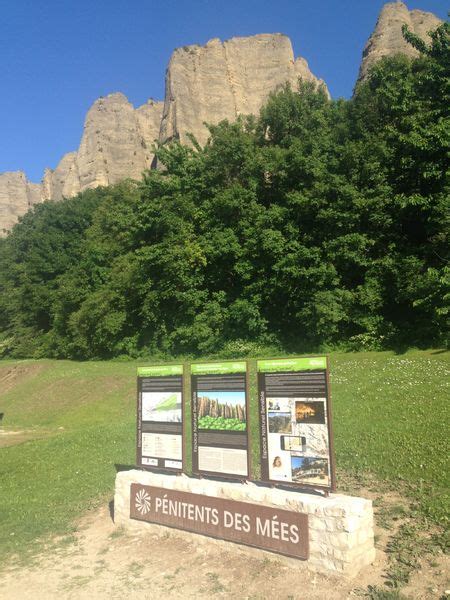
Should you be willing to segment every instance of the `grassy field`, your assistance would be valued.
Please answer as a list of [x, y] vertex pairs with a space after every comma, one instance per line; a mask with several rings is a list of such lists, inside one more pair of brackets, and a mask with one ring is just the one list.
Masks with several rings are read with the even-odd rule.
[[[0, 564], [7, 555], [34, 553], [48, 534], [70, 534], [77, 516], [87, 509], [112, 499], [116, 468], [135, 464], [135, 418], [136, 362], [92, 362], [84, 363], [42, 360], [38, 361], [0, 361], [0, 413], [4, 413], [0, 438]], [[450, 354], [442, 351], [412, 351], [405, 354], [382, 353], [334, 354], [330, 355], [336, 454], [339, 475], [363, 479], [369, 476], [396, 489], [401, 485], [414, 500], [421, 516], [437, 526], [443, 523], [448, 510], [448, 387]], [[252, 388], [250, 431], [255, 444], [253, 458], [257, 457], [258, 449], [254, 365], [250, 383]]]

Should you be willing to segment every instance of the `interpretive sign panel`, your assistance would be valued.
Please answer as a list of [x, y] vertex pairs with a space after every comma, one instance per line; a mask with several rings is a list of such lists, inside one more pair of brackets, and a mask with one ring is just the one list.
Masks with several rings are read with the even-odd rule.
[[247, 366], [245, 361], [191, 364], [191, 392], [193, 472], [199, 474], [218, 475], [237, 477], [241, 479], [247, 477], [249, 472], [248, 463], [247, 415], [248, 417], [246, 377]]
[[302, 559], [309, 559], [309, 538], [308, 515], [267, 506], [231, 500], [133, 483], [130, 494], [130, 518], [134, 519], [177, 528], [220, 539], [239, 543]]
[[183, 442], [182, 438], [183, 420], [183, 365], [159, 365], [138, 368], [137, 437], [137, 464], [142, 467], [152, 469], [163, 469], [173, 471], [181, 471], [183, 464]]
[[328, 369], [327, 357], [311, 357], [267, 360], [257, 360], [260, 423], [262, 480], [274, 483], [286, 483], [303, 488], [322, 488], [334, 491], [335, 484]]

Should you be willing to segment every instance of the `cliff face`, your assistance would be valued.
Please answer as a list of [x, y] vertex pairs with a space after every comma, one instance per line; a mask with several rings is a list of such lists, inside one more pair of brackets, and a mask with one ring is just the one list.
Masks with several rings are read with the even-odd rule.
[[223, 42], [218, 39], [211, 40], [204, 46], [194, 45], [176, 49], [172, 55], [167, 71], [164, 109], [160, 133], [160, 142], [178, 138], [182, 143], [189, 143], [186, 133], [193, 133], [199, 143], [204, 145], [209, 135], [204, 122], [215, 124], [225, 119], [232, 121], [240, 114], [257, 114], [271, 92], [286, 82], [290, 82], [295, 88], [299, 77], [308, 81], [320, 82], [309, 69], [306, 61], [302, 58], [294, 59], [291, 42], [287, 36], [279, 34], [262, 34], [250, 37], [236, 38]]
[[86, 189], [113, 184], [127, 178], [139, 179], [143, 171], [150, 168], [153, 157], [151, 150], [152, 144], [158, 139], [163, 103], [150, 100], [136, 110], [123, 94], [115, 93], [99, 99], [93, 105], [88, 112], [85, 121], [83, 134], [78, 152], [66, 154], [54, 170], [46, 169], [43, 182], [43, 198], [59, 200], [64, 196], [70, 197]]
[[380, 14], [374, 31], [367, 43], [363, 52], [363, 57], [358, 78], [358, 82], [367, 78], [368, 72], [373, 65], [384, 56], [391, 56], [400, 53], [411, 57], [415, 57], [419, 54], [412, 46], [405, 41], [402, 34], [402, 27], [405, 23], [411, 31], [426, 41], [430, 41], [426, 33], [436, 28], [442, 22], [434, 14], [417, 10], [409, 11], [406, 5], [402, 2], [392, 2], [385, 5]]
[[0, 174], [0, 236], [10, 230], [19, 217], [26, 213], [35, 203], [41, 202], [41, 185], [30, 183], [23, 172], [17, 171], [15, 172], [7, 172]]
[[117, 93], [98, 99], [87, 113], [82, 138], [78, 151], [66, 154], [55, 169], [46, 169], [41, 185], [28, 183], [23, 173], [5, 174], [1, 182], [0, 230], [9, 231], [19, 215], [24, 214], [33, 203], [48, 199], [58, 200], [73, 196], [86, 189], [113, 184], [125, 178], [140, 179], [143, 170], [150, 168], [154, 157], [150, 149], [157, 138], [163, 141], [175, 138], [188, 142], [186, 134], [191, 131], [202, 145], [209, 135], [203, 123], [217, 123], [224, 119], [233, 120], [240, 114], [257, 114], [271, 92], [286, 82], [296, 86], [299, 78], [315, 82], [320, 82], [310, 71], [304, 58], [294, 58], [290, 40], [282, 34], [264, 34], [243, 38], [234, 38], [223, 43], [217, 39], [212, 40], [205, 46], [188, 46], [174, 51], [167, 71], [165, 103], [149, 101], [136, 110], [123, 94]]
[[46, 168], [42, 182], [42, 195], [43, 199], [62, 199], [62, 197], [69, 197], [75, 195], [81, 191], [79, 177], [76, 152], [72, 152], [63, 156], [55, 170]]
[[[167, 70], [165, 99], [164, 103], [151, 100], [136, 110], [123, 94], [117, 93], [98, 99], [87, 113], [82, 137], [78, 151], [66, 154], [55, 169], [46, 169], [41, 184], [29, 183], [22, 171], [0, 174], [0, 235], [4, 235], [12, 226], [34, 203], [49, 199], [57, 200], [73, 196], [86, 189], [116, 183], [125, 178], [140, 179], [143, 170], [150, 168], [153, 160], [151, 147], [156, 138], [163, 142], [177, 138], [183, 143], [190, 143], [186, 133], [193, 133], [200, 144], [205, 144], [209, 134], [203, 122], [215, 124], [225, 119], [232, 121], [240, 114], [257, 114], [271, 92], [288, 82], [295, 88], [299, 78], [322, 84], [311, 72], [304, 58], [295, 59], [289, 38], [281, 34], [262, 34], [249, 37], [235, 38], [222, 42], [218, 39], [211, 40], [204, 46], [185, 46], [174, 51]], [[401, 1], [385, 5], [364, 51], [359, 80], [364, 80], [371, 66], [383, 56], [399, 53], [415, 56], [417, 52], [403, 40], [401, 29], [403, 24], [407, 24], [411, 30], [426, 40], [426, 32], [439, 26], [440, 20], [432, 14], [416, 10], [410, 11]]]
[[64, 197], [71, 197], [86, 189], [113, 184], [127, 178], [140, 179], [143, 171], [150, 168], [153, 159], [152, 144], [158, 139], [163, 107], [163, 103], [150, 100], [136, 110], [123, 94], [116, 93], [97, 100], [87, 113], [82, 137], [78, 151], [65, 154], [55, 169], [46, 169], [41, 185], [30, 183], [22, 171], [0, 174], [0, 235], [4, 235], [33, 204], [49, 199], [60, 200]]
[[136, 111], [123, 94], [117, 93], [97, 100], [89, 111], [86, 118], [83, 137], [78, 151], [77, 160], [80, 184], [82, 190], [116, 183], [126, 178], [140, 179], [142, 172], [150, 167], [153, 156], [151, 152], [151, 146], [158, 137], [159, 131], [159, 124], [162, 112], [162, 103], [155, 103], [151, 101]]

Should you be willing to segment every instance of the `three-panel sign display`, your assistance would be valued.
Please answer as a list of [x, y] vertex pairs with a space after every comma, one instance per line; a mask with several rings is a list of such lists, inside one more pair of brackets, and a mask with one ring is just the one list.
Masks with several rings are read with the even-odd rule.
[[[193, 362], [190, 367], [181, 365], [162, 365], [138, 368], [137, 439], [137, 462], [141, 468], [179, 472], [183, 470], [184, 420], [186, 399], [190, 409], [192, 473], [199, 476], [215, 476], [245, 480], [251, 478], [250, 459], [251, 438], [249, 428], [249, 370], [247, 361]], [[335, 485], [328, 361], [326, 357], [266, 359], [256, 361], [256, 377], [258, 400], [261, 481], [275, 485], [283, 484], [291, 487], [335, 490]]]

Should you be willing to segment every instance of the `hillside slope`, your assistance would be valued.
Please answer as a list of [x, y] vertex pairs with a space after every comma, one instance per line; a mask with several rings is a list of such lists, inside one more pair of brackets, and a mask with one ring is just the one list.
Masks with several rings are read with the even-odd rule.
[[[15, 552], [21, 555], [39, 548], [39, 539], [50, 534], [69, 532], [76, 517], [90, 507], [106, 502], [112, 495], [116, 469], [135, 463], [135, 383], [136, 363], [49, 361], [0, 361], [0, 413], [4, 414], [0, 431], [0, 503], [3, 513], [0, 523], [0, 559]], [[361, 478], [371, 477], [412, 494], [419, 509], [437, 524], [444, 518], [446, 509], [444, 495], [447, 483], [448, 442], [446, 416], [450, 353], [438, 351], [416, 352], [400, 355], [384, 353], [331, 354], [331, 363], [334, 424], [339, 490], [347, 473]], [[251, 434], [254, 456], [258, 453], [257, 419], [253, 417]], [[253, 411], [257, 409], [256, 399], [252, 398]]]

